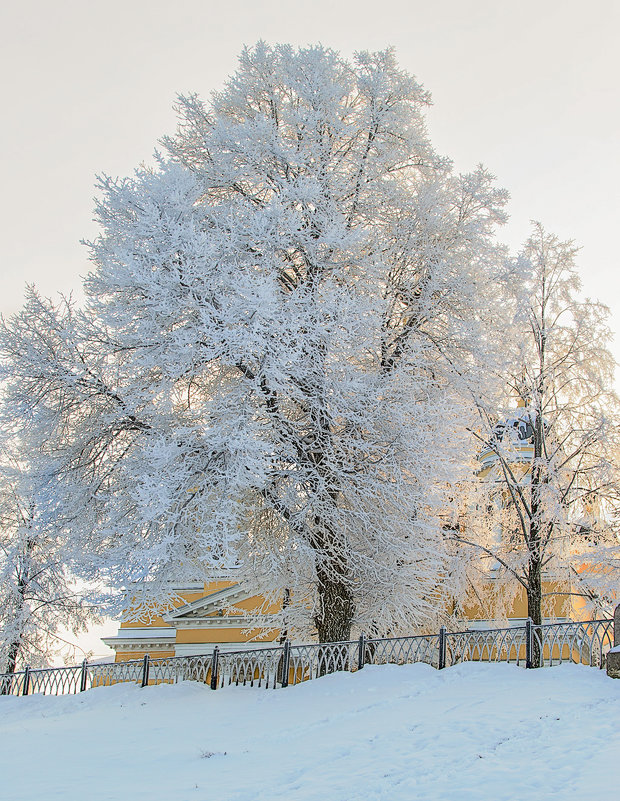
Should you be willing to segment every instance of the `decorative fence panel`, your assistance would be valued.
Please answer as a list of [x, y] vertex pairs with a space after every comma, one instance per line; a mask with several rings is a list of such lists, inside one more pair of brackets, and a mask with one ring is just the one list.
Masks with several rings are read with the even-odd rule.
[[290, 647], [290, 659], [288, 667], [288, 684], [295, 684], [314, 679], [327, 674], [340, 671], [352, 671], [356, 669], [358, 662], [358, 641], [346, 641], [334, 643], [297, 645]]
[[566, 661], [602, 668], [605, 666], [605, 655], [614, 644], [614, 621], [610, 620], [604, 620], [558, 624], [548, 624], [541, 627], [540, 633], [536, 631], [541, 646], [542, 656], [542, 665], [556, 665]]
[[209, 654], [190, 657], [171, 657], [154, 659], [150, 660], [148, 684], [172, 683], [187, 680], [210, 684], [212, 656]]
[[126, 682], [140, 683], [142, 680], [143, 664], [143, 660], [132, 660], [115, 663], [101, 664], [95, 664], [88, 667], [88, 686], [93, 688]]
[[514, 663], [518, 665], [525, 664], [527, 653], [526, 626], [489, 630], [479, 630], [451, 633], [446, 633], [446, 666], [468, 661], [505, 662]]
[[[71, 694], [79, 692], [81, 688], [83, 676], [83, 667], [65, 667], [52, 670], [30, 670], [28, 693], [57, 694]], [[24, 688], [22, 683], [22, 694]]]
[[606, 653], [614, 644], [614, 620], [605, 620], [547, 624], [537, 627], [528, 620], [524, 626], [495, 629], [448, 632], [443, 627], [438, 634], [389, 638], [368, 638], [361, 636], [359, 640], [320, 644], [292, 645], [288, 640], [279, 646], [231, 651], [215, 649], [212, 654], [181, 657], [150, 659], [148, 655], [139, 660], [102, 664], [88, 664], [85, 660], [80, 666], [25, 670], [0, 676], [0, 695], [68, 694], [124, 682], [138, 683], [142, 686], [191, 680], [208, 684], [214, 689], [239, 684], [269, 688], [285, 687], [339, 671], [353, 672], [367, 665], [425, 663], [440, 669], [467, 661], [507, 662], [528, 667], [550, 666], [570, 662], [604, 668]]
[[391, 638], [374, 638], [366, 640], [364, 663], [377, 665], [384, 664], [409, 664], [419, 662], [429, 664], [437, 668], [439, 663], [440, 635], [422, 635], [418, 636]]
[[279, 683], [278, 671], [283, 652], [282, 646], [274, 648], [247, 649], [235, 652], [227, 651], [220, 652], [215, 679], [211, 681], [211, 686], [215, 689], [233, 684], [275, 688]]

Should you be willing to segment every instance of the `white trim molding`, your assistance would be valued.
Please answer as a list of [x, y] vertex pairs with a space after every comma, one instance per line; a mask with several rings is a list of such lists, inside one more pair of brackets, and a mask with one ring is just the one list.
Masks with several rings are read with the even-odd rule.
[[175, 644], [175, 656], [188, 656], [211, 655], [216, 645], [222, 652], [253, 650], [278, 646], [279, 644], [278, 640], [277, 640], [257, 642], [258, 641], [234, 643], [228, 642], [206, 643], [180, 643]]

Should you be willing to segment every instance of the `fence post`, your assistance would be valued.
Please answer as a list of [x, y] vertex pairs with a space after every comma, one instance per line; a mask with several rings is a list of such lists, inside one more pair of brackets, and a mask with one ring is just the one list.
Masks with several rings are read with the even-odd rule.
[[30, 674], [30, 666], [26, 666], [24, 672], [22, 688], [22, 695], [24, 696], [28, 695], [29, 690]]
[[365, 663], [365, 655], [366, 639], [364, 634], [361, 634], [359, 638], [358, 651], [358, 670], [360, 670], [364, 667]]
[[532, 620], [528, 617], [526, 621], [525, 627], [526, 651], [526, 669], [532, 668], [533, 636]]
[[148, 653], [144, 655], [143, 663], [142, 680], [141, 686], [144, 687], [148, 685], [149, 677], [149, 657]]
[[283, 645], [282, 667], [281, 682], [281, 687], [284, 688], [288, 686], [289, 682], [290, 651], [290, 641], [286, 639]]
[[438, 669], [440, 670], [446, 667], [446, 626], [441, 626], [439, 631], [438, 654]]
[[217, 690], [218, 673], [219, 651], [219, 647], [215, 645], [212, 657], [211, 672], [211, 679], [210, 686], [212, 690]]
[[85, 658], [82, 663], [81, 670], [80, 688], [80, 692], [85, 691], [87, 683], [87, 661]]

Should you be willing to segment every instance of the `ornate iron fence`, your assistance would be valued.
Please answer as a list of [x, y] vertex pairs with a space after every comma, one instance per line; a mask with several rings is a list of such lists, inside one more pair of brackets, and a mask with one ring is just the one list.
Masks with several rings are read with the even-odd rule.
[[533, 626], [533, 635], [538, 638], [541, 657], [541, 664], [553, 665], [568, 661], [600, 668], [605, 667], [605, 656], [607, 652], [614, 643], [614, 619], [554, 624], [547, 624], [539, 628]]
[[213, 654], [152, 659], [147, 654], [144, 659], [102, 664], [89, 664], [85, 661], [80, 666], [25, 670], [0, 676], [0, 695], [68, 694], [124, 682], [138, 683], [142, 686], [191, 680], [209, 684], [212, 689], [239, 684], [270, 688], [285, 687], [339, 671], [357, 671], [366, 665], [426, 663], [440, 669], [466, 661], [509, 662], [528, 667], [548, 666], [569, 662], [604, 668], [606, 653], [614, 644], [614, 620], [608, 619], [580, 622], [558, 623], [535, 626], [528, 620], [523, 626], [495, 629], [448, 632], [443, 626], [438, 634], [389, 638], [368, 638], [361, 636], [359, 640], [320, 644], [292, 645], [288, 640], [279, 646], [231, 651], [214, 648]]
[[426, 635], [392, 638], [373, 638], [365, 641], [364, 656], [363, 663], [376, 665], [385, 664], [408, 664], [421, 662], [440, 668], [440, 647], [443, 634], [438, 635]]
[[278, 669], [283, 653], [283, 647], [268, 648], [248, 649], [236, 652], [226, 651], [219, 652], [219, 659], [215, 659], [215, 666], [211, 665], [210, 683], [213, 690], [230, 684], [270, 687], [274, 688], [279, 684]]
[[341, 642], [317, 644], [296, 645], [290, 646], [290, 657], [288, 661], [283, 667], [288, 673], [285, 683], [294, 684], [317, 678], [324, 675], [340, 671], [352, 671], [358, 668], [358, 641], [345, 641]]
[[528, 626], [513, 627], [491, 630], [478, 630], [449, 633], [445, 633], [446, 649], [445, 664], [452, 665], [468, 661], [507, 662], [519, 665], [526, 662], [528, 649]]

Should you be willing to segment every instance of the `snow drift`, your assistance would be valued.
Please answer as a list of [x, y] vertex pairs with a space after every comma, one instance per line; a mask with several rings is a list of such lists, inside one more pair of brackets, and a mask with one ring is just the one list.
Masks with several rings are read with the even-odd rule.
[[7, 801], [145, 799], [152, 801], [300, 801], [449, 800], [573, 799], [605, 796], [620, 783], [620, 685], [598, 670], [569, 664], [530, 672], [507, 664], [469, 664], [437, 671], [425, 665], [367, 667], [355, 674], [338, 673], [282, 691], [234, 686], [214, 693], [203, 685], [186, 682], [177, 685], [140, 688], [134, 685], [119, 685], [64, 697], [0, 697], [0, 768], [2, 795]]

